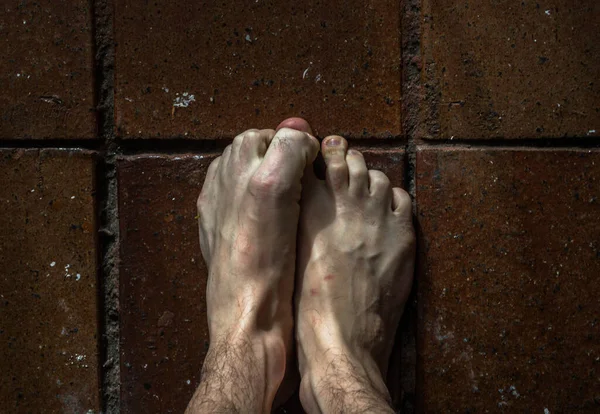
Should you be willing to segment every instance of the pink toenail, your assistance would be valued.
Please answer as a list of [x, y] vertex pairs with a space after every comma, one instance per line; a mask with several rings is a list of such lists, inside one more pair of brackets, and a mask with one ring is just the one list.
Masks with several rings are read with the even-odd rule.
[[334, 138], [332, 138], [326, 141], [326, 146], [337, 146], [341, 144], [341, 139], [336, 137]]

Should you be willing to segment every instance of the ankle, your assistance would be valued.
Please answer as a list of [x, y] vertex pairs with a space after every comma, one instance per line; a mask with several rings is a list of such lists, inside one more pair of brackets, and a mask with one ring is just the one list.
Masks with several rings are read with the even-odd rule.
[[225, 390], [235, 395], [234, 389], [252, 389], [252, 394], [258, 397], [257, 402], [263, 402], [260, 412], [269, 412], [278, 389], [285, 375], [287, 360], [287, 353], [286, 342], [281, 334], [270, 331], [268, 332], [256, 330], [237, 330], [227, 334], [212, 338], [203, 370], [203, 377], [218, 374], [224, 382], [221, 391]]
[[387, 388], [376, 363], [370, 355], [349, 350], [343, 347], [330, 348], [321, 354], [321, 358], [312, 362], [307, 362], [301, 376], [300, 399], [304, 408], [308, 412], [361, 412], [365, 409], [374, 412], [392, 412], [390, 406], [391, 400]]

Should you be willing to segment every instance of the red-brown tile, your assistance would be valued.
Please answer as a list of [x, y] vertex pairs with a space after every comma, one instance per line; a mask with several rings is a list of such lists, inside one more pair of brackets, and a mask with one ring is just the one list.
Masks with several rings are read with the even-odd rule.
[[428, 149], [418, 151], [416, 185], [420, 242], [420, 269], [418, 273], [419, 329], [418, 347], [419, 355], [417, 394], [422, 412], [598, 412], [600, 352], [599, 330], [600, 294], [600, 151], [568, 150]]
[[600, 129], [600, 85], [598, 81], [600, 62], [600, 3], [595, 0], [572, 1], [566, 0], [502, 2], [489, 0], [481, 1], [466, 1], [424, 0], [422, 9], [423, 21], [423, 50], [426, 98], [422, 112], [425, 118], [433, 121], [422, 135], [429, 138], [532, 138], [545, 137], [598, 136]]
[[201, 366], [208, 346], [205, 295], [207, 271], [200, 252], [195, 203], [212, 157], [187, 156], [143, 156], [122, 158], [118, 166], [120, 237], [121, 408], [123, 413], [182, 413], [199, 382]]
[[0, 59], [0, 83], [2, 90], [0, 97], [0, 139], [39, 138], [94, 138], [96, 129], [96, 121], [94, 109], [93, 72], [93, 61], [90, 2], [86, 0], [39, 0], [34, 2], [6, 2], [0, 10], [0, 35], [3, 53]]
[[320, 135], [336, 133], [354, 137], [384, 137], [400, 135], [400, 2], [389, 0], [374, 2], [352, 1], [314, 2], [303, 0], [292, 2], [266, 0], [247, 2], [175, 2], [149, 3], [127, 0], [116, 0], [115, 24], [117, 75], [115, 101], [116, 121], [121, 137], [168, 137], [210, 138], [231, 137], [249, 125], [272, 129], [287, 116], [305, 116]]
[[[389, 177], [393, 186], [405, 188], [405, 170], [406, 166], [405, 159], [405, 151], [402, 149], [395, 149], [391, 148], [383, 149], [368, 149], [360, 146], [355, 148], [363, 153], [368, 168], [382, 171]], [[351, 144], [349, 148], [354, 148]]]
[[52, 150], [1, 150], [0, 155], [0, 262], [0, 397], [0, 413], [31, 412], [56, 412], [73, 413], [100, 412], [99, 398], [97, 269], [94, 160], [90, 153]]

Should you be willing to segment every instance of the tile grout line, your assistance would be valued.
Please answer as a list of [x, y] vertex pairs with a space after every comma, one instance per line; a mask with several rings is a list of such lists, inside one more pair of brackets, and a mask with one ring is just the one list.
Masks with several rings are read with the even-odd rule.
[[[407, 154], [415, 152], [417, 147], [442, 148], [456, 148], [509, 149], [520, 148], [533, 150], [538, 149], [557, 149], [590, 150], [600, 148], [600, 140], [596, 137], [588, 137], [576, 136], [564, 138], [490, 138], [446, 139], [421, 139], [416, 137], [415, 131], [403, 137], [392, 137], [388, 139], [370, 138], [366, 139], [347, 137], [348, 141], [355, 145], [377, 149], [386, 150], [396, 149], [400, 146], [406, 146]], [[113, 136], [110, 141], [114, 148], [108, 154], [128, 155], [157, 154], [171, 153], [176, 154], [202, 152], [221, 152], [234, 138], [198, 139], [184, 139], [176, 138], [123, 140]], [[104, 128], [100, 127], [99, 136], [105, 140], [71, 139], [6, 139], [0, 140], [0, 149], [17, 149], [24, 148], [74, 150], [88, 150], [102, 153], [108, 149]], [[402, 127], [406, 127], [406, 119]]]
[[119, 337], [119, 283], [118, 266], [119, 234], [116, 165], [116, 158], [120, 150], [114, 135], [114, 57], [113, 20], [113, 5], [111, 0], [91, 0], [93, 13], [93, 32], [95, 52], [95, 89], [97, 108], [98, 136], [104, 145], [97, 177], [98, 185], [99, 226], [100, 262], [99, 277], [100, 315], [99, 362], [101, 366], [101, 400], [102, 412], [109, 414], [116, 414], [120, 412], [120, 360]]
[[529, 149], [531, 150], [556, 149], [576, 150], [595, 149], [600, 147], [600, 140], [592, 137], [572, 137], [568, 138], [511, 138], [505, 139], [501, 138], [485, 139], [425, 139], [419, 140], [419, 146], [431, 148], [437, 148], [450, 147], [459, 149], [470, 148], [493, 149], [508, 150], [516, 148]]
[[[402, 104], [400, 114], [403, 135], [406, 137], [406, 152], [405, 184], [413, 202], [413, 211], [416, 216], [416, 158], [417, 146], [415, 137], [418, 133], [419, 119], [419, 109], [421, 105], [421, 83], [420, 16], [421, 0], [402, 0], [400, 9], [401, 41], [401, 100]], [[401, 394], [395, 397], [400, 399], [395, 402], [402, 413], [415, 413], [416, 382], [417, 372], [416, 323], [417, 311], [415, 283], [407, 304], [406, 309], [396, 336], [396, 346], [401, 347], [400, 361], [399, 384]]]
[[420, 0], [403, 0], [401, 10], [401, 34], [402, 80], [401, 84], [402, 108], [401, 113], [402, 131], [407, 140], [406, 150], [407, 158], [407, 175], [406, 179], [407, 189], [413, 198], [414, 203], [415, 191], [416, 144], [415, 137], [418, 133], [419, 119], [419, 109], [421, 105], [420, 64]]

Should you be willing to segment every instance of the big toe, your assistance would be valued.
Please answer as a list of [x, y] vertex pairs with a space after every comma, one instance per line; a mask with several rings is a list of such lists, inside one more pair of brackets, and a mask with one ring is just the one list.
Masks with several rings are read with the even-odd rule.
[[283, 128], [278, 130], [270, 144], [265, 156], [260, 166], [254, 176], [254, 184], [260, 186], [256, 190], [261, 192], [265, 190], [277, 193], [283, 193], [292, 188], [300, 187], [300, 182], [305, 170], [308, 165], [312, 164], [318, 152], [319, 147], [319, 143], [312, 135], [296, 130], [288, 128]]
[[312, 129], [310, 125], [307, 121], [302, 118], [295, 117], [291, 117], [283, 121], [277, 126], [276, 131], [278, 131], [283, 128], [288, 128], [308, 133], [312, 135], [313, 133]]
[[348, 166], [346, 160], [346, 154], [348, 147], [348, 143], [342, 136], [329, 136], [324, 139], [321, 146], [321, 150], [326, 166], [326, 181], [334, 191], [340, 190], [348, 187]]

